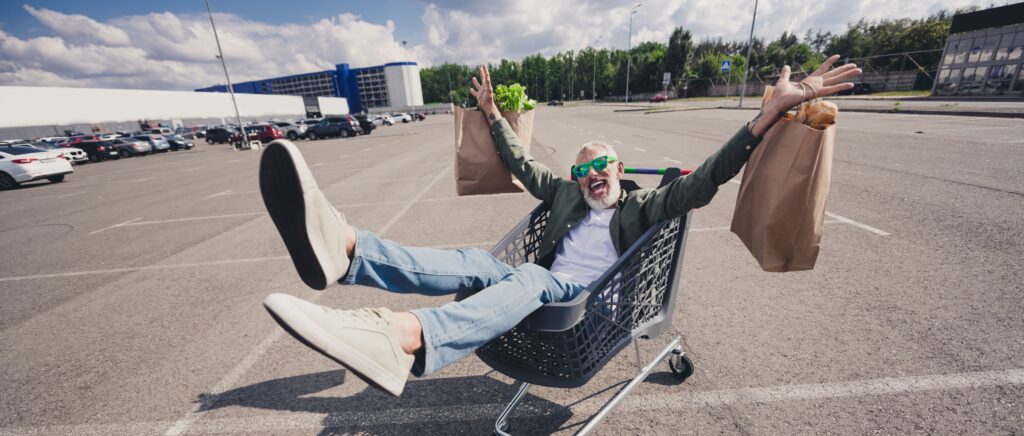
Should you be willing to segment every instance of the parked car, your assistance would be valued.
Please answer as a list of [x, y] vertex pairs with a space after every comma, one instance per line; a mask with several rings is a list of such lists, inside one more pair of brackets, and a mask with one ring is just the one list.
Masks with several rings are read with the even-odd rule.
[[169, 128], [163, 127], [157, 128], [151, 128], [146, 130], [147, 133], [164, 136], [169, 136], [174, 134], [174, 131]]
[[307, 130], [307, 137], [311, 140], [315, 140], [319, 138], [332, 137], [338, 136], [343, 137], [355, 136], [363, 131], [358, 122], [352, 115], [325, 117], [319, 124], [311, 127]]
[[[244, 127], [244, 129], [247, 134], [251, 134], [255, 133], [262, 144], [267, 144], [277, 139], [284, 139], [285, 137], [284, 133], [273, 125], [267, 124], [257, 124]], [[232, 142], [238, 142], [239, 138], [237, 132], [232, 137]]]
[[650, 102], [652, 103], [661, 102], [667, 102], [668, 98], [667, 95], [663, 94], [656, 94], [650, 98]]
[[63, 146], [70, 146], [86, 141], [95, 141], [99, 139], [95, 135], [74, 135], [69, 137], [64, 141], [57, 144]]
[[358, 114], [353, 116], [358, 122], [363, 134], [371, 134], [373, 130], [377, 127], [367, 115]]
[[413, 118], [409, 115], [410, 114], [404, 113], [393, 114], [393, 118], [395, 122], [400, 122], [405, 123], [412, 122]]
[[62, 136], [56, 136], [52, 137], [45, 137], [37, 138], [36, 141], [46, 142], [48, 143], [55, 144], [66, 141], [69, 138]]
[[151, 143], [146, 140], [139, 139], [132, 137], [125, 137], [123, 138], [119, 138], [109, 141], [118, 151], [120, 157], [130, 157], [150, 154], [153, 150]]
[[857, 83], [854, 83], [854, 87], [852, 88], [840, 91], [836, 94], [841, 95], [850, 95], [865, 94], [869, 94], [873, 92], [872, 88], [870, 84], [865, 82], [861, 82]]
[[106, 141], [84, 141], [74, 145], [76, 149], [77, 147], [87, 154], [89, 161], [93, 162], [97, 162], [110, 159], [116, 159], [120, 158], [120, 154], [114, 145]]
[[172, 151], [184, 150], [188, 150], [194, 148], [194, 142], [185, 138], [183, 135], [177, 134], [172, 134], [165, 137], [169, 144]]
[[207, 129], [206, 132], [205, 139], [208, 144], [225, 144], [230, 142], [233, 136], [237, 135], [238, 131], [235, 129], [231, 129], [220, 127]]
[[383, 114], [379, 116], [379, 117], [381, 121], [381, 124], [386, 126], [390, 126], [394, 125], [395, 121], [394, 120], [391, 116], [390, 114]]
[[26, 139], [10, 139], [6, 140], [0, 140], [0, 145], [9, 145], [20, 144], [28, 142], [30, 142]]
[[170, 151], [171, 147], [169, 143], [165, 137], [157, 134], [143, 134], [133, 136], [132, 138], [148, 142], [150, 144], [153, 153], [164, 152]]
[[296, 140], [300, 138], [304, 138], [306, 133], [307, 128], [307, 124], [302, 124], [287, 122], [275, 122], [271, 123], [286, 136], [290, 140]]
[[548, 106], [563, 106], [564, 104], [564, 102], [560, 100], [554, 99], [553, 100], [549, 100], [547, 103]]
[[73, 147], [61, 147], [53, 143], [44, 141], [37, 141], [32, 143], [20, 144], [21, 145], [30, 146], [38, 149], [45, 150], [56, 151], [62, 153], [65, 159], [70, 162], [68, 163], [77, 164], [89, 161], [87, 154], [81, 149]]
[[61, 150], [44, 150], [26, 146], [5, 145], [0, 147], [0, 189], [13, 189], [22, 183], [45, 178], [53, 183], [62, 182], [67, 174], [72, 174], [73, 170], [69, 161], [63, 158]]

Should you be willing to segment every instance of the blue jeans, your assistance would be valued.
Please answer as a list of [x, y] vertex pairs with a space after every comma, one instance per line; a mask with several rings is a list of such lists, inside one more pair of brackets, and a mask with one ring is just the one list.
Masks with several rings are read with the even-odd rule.
[[464, 290], [479, 291], [470, 297], [435, 308], [412, 310], [423, 326], [424, 352], [417, 355], [411, 372], [418, 377], [428, 375], [464, 357], [491, 340], [510, 330], [527, 316], [546, 303], [568, 301], [585, 289], [585, 285], [562, 280], [544, 268], [530, 263], [512, 267], [498, 260], [487, 251], [475, 248], [452, 250], [407, 247], [382, 239], [369, 231], [357, 230], [355, 249], [348, 273], [339, 283], [370, 286], [397, 293], [415, 293], [432, 296], [451, 295]]

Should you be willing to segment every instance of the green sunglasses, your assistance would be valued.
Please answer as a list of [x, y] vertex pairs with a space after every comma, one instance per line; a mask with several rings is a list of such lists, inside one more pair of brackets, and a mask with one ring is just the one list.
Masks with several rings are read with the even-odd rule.
[[586, 177], [590, 168], [592, 165], [595, 171], [601, 171], [607, 168], [609, 163], [617, 162], [617, 157], [613, 155], [610, 156], [607, 155], [598, 157], [587, 163], [572, 166], [571, 171], [576, 178], [581, 178]]

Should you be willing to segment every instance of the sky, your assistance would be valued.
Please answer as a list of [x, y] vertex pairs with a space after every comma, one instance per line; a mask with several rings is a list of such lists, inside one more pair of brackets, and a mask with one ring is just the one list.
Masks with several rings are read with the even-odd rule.
[[[211, 0], [216, 26], [232, 78], [236, 82], [330, 69], [341, 62], [360, 67], [399, 61], [417, 61], [422, 67], [452, 62], [472, 65], [538, 54], [546, 55], [589, 46], [625, 49], [629, 43], [630, 11], [638, 1], [590, 0], [435, 0], [331, 1]], [[97, 1], [65, 0], [13, 1], [0, 1], [0, 85], [88, 87], [187, 90], [225, 83], [205, 3], [201, 0], [123, 0]], [[802, 35], [809, 29], [840, 32], [858, 19], [916, 18], [969, 5], [999, 6], [1017, 1], [937, 0], [829, 0], [803, 1], [760, 0], [754, 35], [771, 41], [785, 30]], [[678, 25], [692, 32], [695, 40], [720, 37], [729, 40], [747, 40], [754, 0], [644, 0], [632, 19], [632, 42], [665, 41]]]

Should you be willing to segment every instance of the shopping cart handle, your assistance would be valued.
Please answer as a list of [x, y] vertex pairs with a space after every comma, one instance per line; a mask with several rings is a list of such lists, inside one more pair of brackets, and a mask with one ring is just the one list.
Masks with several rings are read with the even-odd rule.
[[[636, 168], [626, 167], [624, 172], [628, 174], [641, 174], [658, 175], [662, 175], [666, 173], [667, 168]], [[692, 173], [693, 169], [681, 169], [680, 172], [683, 176]]]

